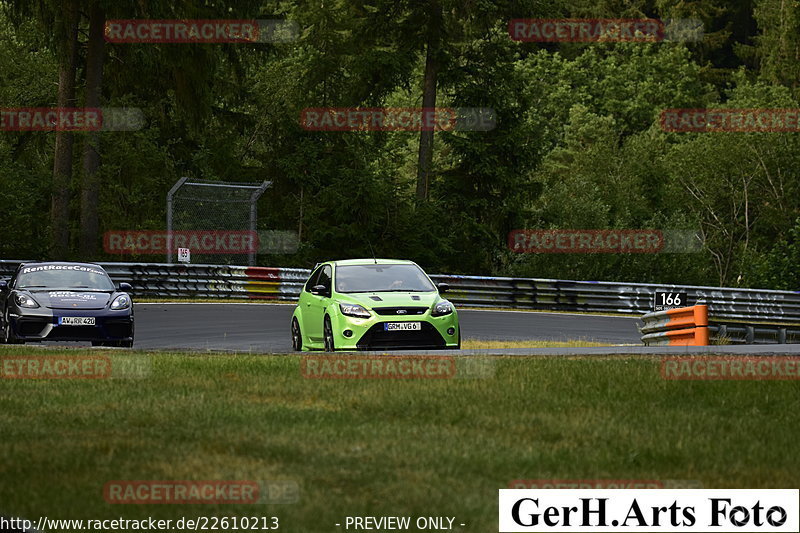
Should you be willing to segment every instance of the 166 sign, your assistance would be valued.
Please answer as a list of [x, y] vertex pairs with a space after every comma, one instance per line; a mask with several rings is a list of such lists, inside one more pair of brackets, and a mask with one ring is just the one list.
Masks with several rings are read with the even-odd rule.
[[656, 311], [662, 311], [689, 306], [686, 292], [663, 292], [657, 291], [654, 293], [653, 310]]

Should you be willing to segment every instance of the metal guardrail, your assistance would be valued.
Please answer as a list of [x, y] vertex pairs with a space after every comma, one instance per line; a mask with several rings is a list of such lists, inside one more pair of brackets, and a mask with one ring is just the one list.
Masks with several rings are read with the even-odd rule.
[[642, 315], [653, 310], [653, 296], [655, 292], [687, 292], [687, 305], [708, 304], [710, 316], [733, 320], [800, 323], [800, 292], [679, 285], [611, 282], [574, 281], [527, 278], [498, 278], [467, 276], [431, 276], [437, 281], [447, 281], [451, 286], [452, 290], [447, 297], [457, 303], [466, 303], [470, 305], [569, 311], [604, 312]]
[[[432, 275], [435, 282], [447, 282], [451, 288], [446, 297], [455, 303], [469, 306], [580, 312], [615, 313], [641, 315], [652, 310], [654, 292], [687, 292], [686, 306], [708, 304], [709, 314], [713, 323], [750, 323], [774, 323], [787, 326], [800, 325], [800, 292], [659, 284], [555, 280], [549, 279], [440, 275]], [[310, 269], [155, 263], [98, 263], [104, 267], [115, 282], [127, 282], [133, 285], [133, 296], [146, 297], [191, 298], [196, 297], [225, 299], [232, 298], [286, 300], [296, 299], [309, 273]], [[21, 261], [0, 261], [0, 276], [9, 276]], [[787, 338], [793, 338], [794, 328], [786, 332]]]
[[764, 326], [766, 325], [733, 323], [734, 324], [709, 323], [709, 331], [710, 339], [717, 344], [795, 344], [800, 343], [800, 327]]
[[701, 346], [712, 344], [720, 345], [737, 344], [793, 344], [800, 343], [800, 326], [794, 327], [772, 324], [731, 322], [725, 323], [723, 319], [708, 319], [707, 306], [699, 305], [691, 307], [679, 308], [642, 315], [644, 325], [640, 328], [642, 343], [648, 346], [684, 345]]
[[[256, 299], [292, 300], [297, 298], [301, 289], [310, 273], [309, 269], [207, 265], [164, 264], [160, 263], [96, 263], [102, 265], [115, 283], [126, 282], [133, 286], [132, 294], [136, 297], [203, 298], [213, 298], [228, 299], [233, 298]], [[11, 275], [21, 261], [0, 261], [0, 277]]]

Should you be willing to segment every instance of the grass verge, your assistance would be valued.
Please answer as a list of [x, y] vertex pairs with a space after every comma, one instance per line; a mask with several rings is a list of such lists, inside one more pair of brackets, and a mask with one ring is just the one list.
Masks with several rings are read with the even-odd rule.
[[486, 340], [476, 339], [466, 339], [462, 341], [462, 349], [480, 349], [485, 350], [506, 349], [545, 348], [568, 348], [591, 347], [613, 346], [612, 344], [581, 340], [557, 341], [535, 341], [531, 340], [519, 341]]
[[[417, 380], [314, 380], [301, 377], [301, 356], [206, 355], [173, 353], [119, 352], [110, 358], [144, 359], [150, 375], [136, 379], [66, 380], [0, 380], [0, 513], [31, 518], [171, 518], [207, 516], [279, 516], [282, 530], [310, 532], [335, 531], [346, 515], [453, 516], [471, 532], [496, 530], [497, 491], [516, 479], [601, 479], [698, 480], [707, 488], [785, 488], [797, 486], [800, 391], [798, 382], [722, 382], [662, 381], [658, 359], [641, 357], [492, 358], [494, 373], [485, 379]], [[103, 499], [103, 485], [111, 480], [294, 480], [300, 487], [300, 502], [287, 505], [111, 505]], [[54, 350], [0, 348], [0, 356], [53, 355]], [[75, 349], [56, 352], [75, 355]]]

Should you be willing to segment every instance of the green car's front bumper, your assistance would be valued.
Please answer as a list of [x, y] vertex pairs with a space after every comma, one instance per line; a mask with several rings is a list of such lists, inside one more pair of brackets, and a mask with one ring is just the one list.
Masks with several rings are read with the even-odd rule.
[[[397, 314], [377, 314], [374, 310], [369, 318], [358, 318], [345, 315], [339, 311], [330, 313], [335, 346], [336, 350], [428, 349], [460, 348], [460, 332], [458, 316], [455, 310], [449, 314], [437, 317], [431, 316], [430, 309], [419, 315]], [[385, 323], [407, 323], [416, 322], [420, 323], [420, 330], [386, 331]]]

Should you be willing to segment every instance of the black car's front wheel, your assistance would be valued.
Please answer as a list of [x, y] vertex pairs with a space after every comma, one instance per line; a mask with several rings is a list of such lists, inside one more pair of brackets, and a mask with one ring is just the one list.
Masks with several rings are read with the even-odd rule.
[[293, 318], [291, 326], [292, 342], [292, 346], [294, 351], [302, 351], [302, 336], [299, 324], [296, 318]]
[[97, 340], [91, 342], [92, 346], [102, 346], [128, 348], [133, 348], [135, 328], [133, 324], [131, 324], [130, 339], [122, 340], [103, 341]]
[[[133, 347], [135, 332], [135, 324], [132, 319], [130, 335], [130, 340], [125, 340], [119, 341], [119, 346], [125, 348], [131, 348]], [[130, 318], [133, 319], [133, 316]]]
[[6, 309], [3, 320], [3, 330], [2, 339], [3, 343], [8, 344], [23, 344], [24, 342], [16, 337], [11, 326], [10, 321], [9, 313], [8, 309]]
[[327, 315], [324, 320], [324, 325], [323, 329], [324, 335], [324, 343], [325, 351], [331, 352], [335, 351], [335, 345], [333, 333], [330, 319]]

